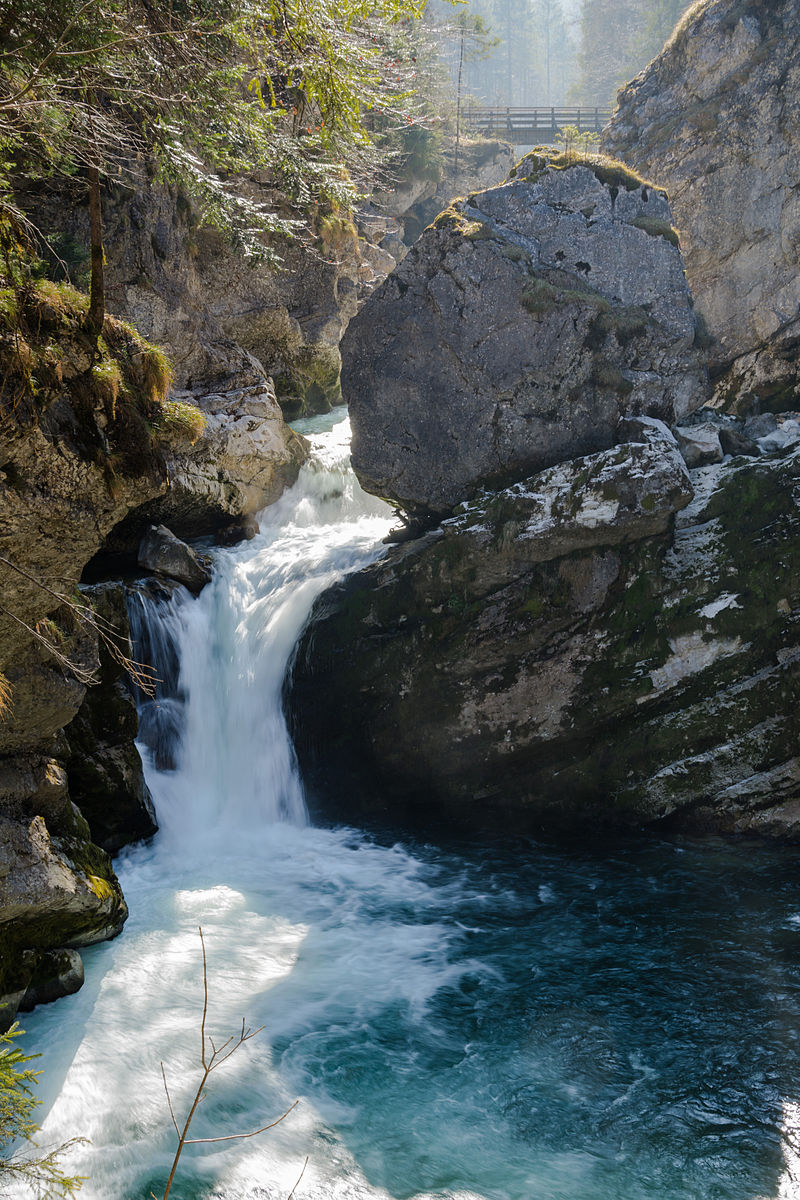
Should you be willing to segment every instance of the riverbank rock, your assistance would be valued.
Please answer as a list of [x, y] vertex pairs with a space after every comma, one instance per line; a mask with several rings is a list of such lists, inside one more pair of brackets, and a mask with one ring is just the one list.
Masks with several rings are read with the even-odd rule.
[[795, 163], [800, 149], [800, 15], [791, 0], [760, 3], [755, 0], [706, 0], [692, 6], [660, 55], [620, 94], [618, 110], [604, 134], [602, 147], [649, 175], [668, 190], [682, 244], [690, 288], [710, 336], [708, 351], [717, 374], [716, 400], [745, 412], [754, 400], [777, 411], [794, 406], [798, 383], [797, 348], [800, 343], [800, 278], [797, 271], [800, 219]]
[[481, 486], [522, 478], [550, 464], [613, 446], [620, 415], [642, 413], [671, 422], [704, 402], [706, 378], [695, 343], [695, 323], [666, 195], [614, 165], [532, 153], [507, 183], [456, 202], [428, 228], [401, 264], [350, 323], [343, 342], [343, 387], [351, 409], [353, 465], [364, 488], [391, 500], [414, 516], [446, 513]]
[[30, 799], [19, 792], [11, 804], [6, 790], [0, 821], [0, 1028], [8, 1028], [20, 1003], [33, 1003], [73, 992], [83, 979], [75, 954], [68, 952], [118, 935], [127, 916], [127, 908], [107, 855], [90, 841], [88, 826], [69, 799], [63, 777], [59, 798], [49, 797], [49, 819], [31, 812]]
[[[427, 536], [389, 551], [383, 559], [330, 589], [318, 600], [296, 657], [290, 701], [294, 737], [311, 804], [323, 816], [519, 832], [558, 831], [589, 836], [597, 828], [643, 826], [800, 837], [800, 521], [793, 496], [800, 482], [800, 449], [758, 460], [738, 458], [692, 470], [693, 500], [674, 444], [650, 426], [651, 437], [546, 471], [522, 485], [482, 494]], [[659, 487], [652, 486], [651, 457], [670, 465]]]
[[[28, 988], [37, 986], [37, 970], [53, 978], [47, 955], [116, 934], [121, 927], [126, 908], [107, 855], [92, 842], [88, 826], [70, 801], [62, 759], [66, 749], [61, 732], [78, 711], [99, 666], [97, 623], [76, 589], [85, 566], [113, 529], [132, 511], [165, 492], [167, 477], [158, 441], [146, 419], [154, 410], [142, 381], [141, 360], [151, 352], [109, 317], [104, 330], [105, 359], [93, 367], [92, 346], [82, 329], [83, 305], [73, 292], [45, 285], [29, 291], [17, 330], [0, 329], [0, 359], [3, 370], [0, 431], [0, 721], [0, 988], [7, 1020]], [[38, 387], [28, 386], [25, 363], [36, 365]], [[120, 392], [115, 399], [105, 382], [117, 378]]]

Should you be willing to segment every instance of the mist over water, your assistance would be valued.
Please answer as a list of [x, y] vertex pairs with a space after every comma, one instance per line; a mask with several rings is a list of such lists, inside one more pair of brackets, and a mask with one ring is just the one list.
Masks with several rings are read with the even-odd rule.
[[285, 668], [314, 598], [334, 577], [372, 559], [389, 524], [387, 507], [362, 493], [349, 470], [346, 422], [325, 434], [323, 420], [307, 423], [316, 451], [294, 489], [264, 514], [258, 539], [216, 555], [214, 582], [198, 598], [142, 599], [131, 614], [147, 636], [164, 682], [158, 704], [142, 709], [142, 750], [162, 829], [151, 844], [130, 849], [116, 864], [132, 914], [121, 938], [84, 952], [88, 982], [79, 994], [26, 1017], [27, 1044], [42, 1053], [47, 1143], [81, 1134], [90, 1139], [70, 1160], [87, 1177], [86, 1200], [141, 1200], [162, 1194], [176, 1144], [159, 1072], [163, 1061], [180, 1123], [197, 1083], [203, 986], [198, 925], [203, 925], [209, 961], [209, 1031], [220, 1042], [246, 1022], [266, 1028], [214, 1075], [191, 1132], [197, 1138], [254, 1130], [301, 1100], [284, 1122], [255, 1140], [188, 1147], [172, 1195], [177, 1200], [288, 1198], [308, 1158], [295, 1200], [791, 1200], [800, 1196], [800, 891], [796, 851], [733, 843], [636, 840], [588, 849], [468, 842], [427, 845], [310, 826], [280, 707]]

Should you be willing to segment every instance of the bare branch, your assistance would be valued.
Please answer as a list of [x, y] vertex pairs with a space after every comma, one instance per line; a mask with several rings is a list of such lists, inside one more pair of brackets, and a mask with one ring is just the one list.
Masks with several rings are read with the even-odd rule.
[[[96, 615], [90, 607], [57, 592], [4, 556], [0, 555], [0, 562], [24, 577], [73, 613], [83, 626], [94, 630], [111, 656], [130, 676], [134, 684], [145, 694], [151, 697], [155, 696], [155, 686], [159, 679], [151, 666], [138, 662], [124, 653], [115, 640], [124, 636], [108, 622]], [[50, 641], [34, 630], [22, 619], [3, 609], [10, 618], [25, 627], [61, 664], [81, 682], [89, 686], [97, 682], [96, 674], [83, 671], [62, 654]]]
[[300, 1174], [289, 1195], [286, 1200], [294, 1200], [296, 1190], [302, 1179], [309, 1161], [309, 1157], [307, 1156]]
[[[167, 1086], [165, 1070], [162, 1062], [162, 1076], [175, 1129], [178, 1136], [178, 1142], [162, 1200], [168, 1200], [183, 1149], [187, 1145], [200, 1145], [245, 1140], [256, 1136], [278, 1125], [297, 1107], [299, 1100], [295, 1101], [281, 1116], [255, 1130], [210, 1138], [189, 1138], [188, 1133], [193, 1119], [199, 1105], [205, 1097], [205, 1088], [210, 1074], [247, 1041], [263, 1030], [263, 1026], [251, 1032], [243, 1018], [240, 1034], [229, 1037], [220, 1047], [216, 1047], [213, 1038], [208, 1034], [208, 1042], [212, 1048], [212, 1055], [207, 1054], [206, 1024], [208, 1012], [208, 974], [206, 950], [202, 927], [198, 927], [201, 940], [203, 963], [204, 1002], [201, 1023], [201, 1054], [203, 1071], [181, 1133], [176, 1122]], [[304, 1165], [298, 1184], [305, 1169]], [[221, 1054], [230, 1046], [226, 1054]]]
[[208, 1004], [208, 989], [207, 966], [207, 960], [205, 944], [202, 927], [198, 927], [202, 950], [203, 968], [203, 977], [204, 999], [201, 1026], [201, 1061], [204, 1068], [207, 1068], [206, 1055], [205, 1028], [207, 1016]]
[[275, 1120], [253, 1131], [212, 1138], [184, 1139], [184, 1145], [201, 1144], [207, 1144], [247, 1139], [255, 1136], [280, 1124], [299, 1103], [298, 1099], [280, 1116]]
[[175, 1116], [167, 1083], [164, 1065], [162, 1060], [161, 1065], [161, 1070], [164, 1087], [168, 1103], [168, 1105], [174, 1128], [180, 1138], [180, 1133]]

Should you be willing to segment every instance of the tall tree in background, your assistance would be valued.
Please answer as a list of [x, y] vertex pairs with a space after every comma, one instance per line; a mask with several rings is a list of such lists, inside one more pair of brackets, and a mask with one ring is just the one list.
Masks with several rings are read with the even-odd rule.
[[[465, 57], [462, 67], [462, 92], [475, 98], [481, 103], [502, 106], [546, 105], [563, 103], [575, 76], [576, 49], [561, 0], [469, 0], [464, 12], [465, 19], [479, 18], [495, 45], [485, 44], [480, 53]], [[451, 65], [459, 59], [452, 46], [444, 55], [450, 63], [454, 82], [457, 82], [457, 72]], [[454, 25], [451, 17], [442, 21], [444, 25]]]
[[572, 95], [582, 102], [605, 107], [614, 105], [618, 89], [633, 77], [658, 53], [682, 14], [689, 6], [689, 0], [583, 0], [581, 11], [581, 47], [579, 57], [579, 79]]

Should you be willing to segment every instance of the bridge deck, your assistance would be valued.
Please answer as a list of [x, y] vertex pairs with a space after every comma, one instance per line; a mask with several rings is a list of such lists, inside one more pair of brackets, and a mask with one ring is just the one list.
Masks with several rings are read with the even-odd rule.
[[504, 137], [516, 144], [535, 144], [539, 142], [553, 142], [558, 138], [560, 130], [569, 125], [575, 126], [580, 133], [589, 132], [600, 133], [611, 118], [611, 111], [597, 107], [539, 107], [531, 108], [509, 107], [467, 109], [464, 115], [466, 123], [473, 129], [486, 135]]

